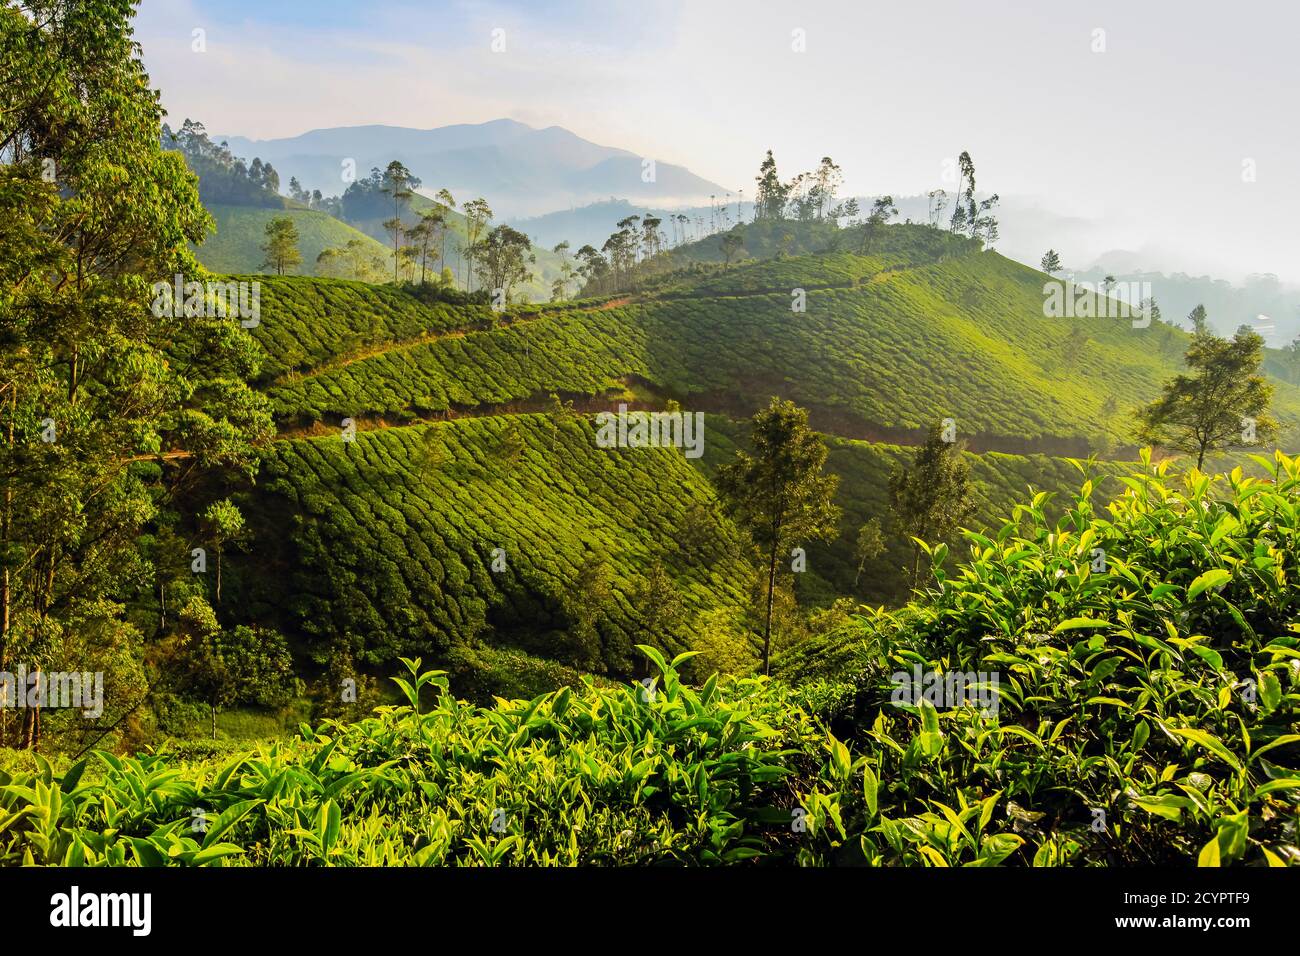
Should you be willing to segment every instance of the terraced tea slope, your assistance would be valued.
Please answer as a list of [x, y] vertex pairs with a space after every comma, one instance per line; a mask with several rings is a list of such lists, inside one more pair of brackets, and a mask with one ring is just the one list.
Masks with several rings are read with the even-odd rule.
[[[899, 540], [859, 571], [853, 545], [861, 523], [877, 517], [889, 532], [888, 477], [929, 422], [951, 416], [971, 448], [977, 526], [1028, 491], [1072, 489], [1081, 479], [1072, 463], [1040, 452], [1079, 454], [1123, 436], [1128, 407], [1153, 395], [1179, 365], [1187, 336], [1163, 325], [1135, 329], [1130, 320], [1057, 320], [1042, 317], [1042, 274], [934, 232], [899, 227], [869, 257], [845, 251], [764, 261], [662, 284], [635, 296], [495, 311], [342, 280], [264, 279], [263, 322], [252, 332], [270, 356], [262, 380], [283, 430], [249, 504], [262, 537], [283, 538], [278, 555], [246, 563], [242, 599], [253, 613], [276, 610], [287, 630], [309, 645], [351, 634], [375, 663], [390, 664], [396, 653], [459, 653], [485, 645], [617, 674], [636, 640], [676, 649], [688, 646], [695, 613], [744, 604], [749, 571], [736, 529], [717, 519], [717, 560], [707, 565], [680, 547], [681, 522], [691, 506], [712, 504], [711, 471], [743, 441], [742, 418], [776, 392], [813, 409], [813, 425], [828, 433], [844, 519], [837, 541], [809, 549], [809, 573], [798, 578], [799, 594], [813, 604], [848, 596], [877, 603], [906, 597], [910, 549]], [[598, 450], [590, 421], [533, 414], [555, 392], [587, 411], [631, 399], [656, 408], [669, 398], [710, 413], [705, 459], [692, 465], [679, 452]], [[598, 553], [608, 558], [616, 587], [594, 650], [575, 637], [572, 616], [579, 574]], [[661, 560], [684, 595], [689, 612], [680, 627], [653, 634], [633, 596], [654, 562]], [[1278, 416], [1291, 425], [1300, 420], [1300, 391], [1278, 385]], [[342, 442], [338, 426], [349, 417], [362, 428], [355, 443]], [[791, 282], [806, 293], [806, 312], [792, 311]], [[505, 571], [491, 570], [495, 548], [503, 549]]]
[[[706, 479], [675, 449], [597, 449], [591, 421], [526, 415], [363, 432], [347, 443], [338, 436], [276, 442], [268, 453], [257, 498], [251, 502], [260, 541], [279, 542], [280, 554], [269, 566], [265, 547], [245, 565], [243, 589], [234, 600], [254, 610], [278, 611], [294, 632], [321, 643], [340, 633], [360, 636], [370, 660], [388, 664], [399, 654], [439, 653], [480, 638], [603, 670], [627, 668], [632, 643], [653, 643], [677, 652], [686, 645], [691, 613], [739, 604], [747, 574], [733, 528], [719, 522], [713, 560], [703, 560], [675, 546], [686, 511], [712, 499]], [[603, 557], [609, 563], [611, 596], [592, 661], [570, 632], [570, 602], [590, 598], [576, 587], [584, 566]], [[634, 596], [654, 563], [662, 561], [688, 611], [680, 626], [654, 631]], [[519, 442], [514, 460], [507, 450], [514, 434]]]
[[[1178, 372], [1188, 336], [1166, 325], [1135, 329], [1130, 319], [1061, 319], [1043, 317], [1042, 275], [992, 252], [914, 263], [841, 254], [803, 264], [794, 259], [737, 270], [736, 287], [752, 290], [732, 295], [663, 291], [655, 298], [607, 303], [605, 307], [538, 307], [521, 313], [528, 321], [376, 351], [342, 367], [326, 365], [268, 390], [278, 414], [285, 422], [337, 421], [343, 417], [412, 418], [525, 400], [551, 392], [595, 396], [630, 380], [642, 380], [658, 391], [700, 409], [746, 415], [775, 392], [812, 409], [817, 428], [851, 437], [913, 442], [930, 421], [951, 416], [974, 448], [1079, 454], [1128, 439], [1128, 411], [1157, 394], [1160, 383]], [[1278, 382], [1274, 406], [1288, 444], [1300, 424], [1300, 388]], [[793, 311], [790, 282], [802, 272], [810, 276], [803, 312]]]

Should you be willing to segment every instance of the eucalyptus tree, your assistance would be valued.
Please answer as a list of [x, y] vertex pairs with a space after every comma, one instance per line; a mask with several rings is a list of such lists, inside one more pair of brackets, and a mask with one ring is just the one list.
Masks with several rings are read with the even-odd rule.
[[399, 274], [401, 243], [405, 228], [403, 215], [421, 182], [404, 164], [397, 160], [393, 160], [388, 165], [383, 176], [383, 184], [380, 191], [392, 199], [394, 213], [392, 218], [385, 221], [383, 225], [393, 236], [394, 248], [394, 282], [398, 281]]
[[[117, 654], [138, 654], [139, 635], [124, 617], [123, 602], [148, 589], [149, 563], [139, 545], [140, 533], [166, 509], [182, 508], [201, 478], [217, 470], [253, 474], [252, 446], [272, 434], [267, 403], [245, 384], [257, 373], [259, 351], [238, 318], [160, 298], [155, 282], [170, 289], [199, 273], [189, 245], [201, 242], [214, 224], [199, 202], [197, 182], [179, 152], [163, 150], [162, 113], [131, 34], [132, 0], [25, 0], [0, 7], [0, 276], [0, 671], [19, 654], [31, 669], [58, 663], [63, 636], [111, 623]], [[27, 709], [18, 742], [33, 747], [40, 737], [39, 710]]]

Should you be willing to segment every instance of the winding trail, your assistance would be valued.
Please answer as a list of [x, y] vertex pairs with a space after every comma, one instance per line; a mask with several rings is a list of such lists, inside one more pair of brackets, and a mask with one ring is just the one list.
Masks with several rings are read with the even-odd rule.
[[[441, 331], [430, 331], [413, 338], [377, 343], [302, 371], [284, 373], [265, 387], [292, 384], [378, 356], [407, 351], [435, 342], [531, 324], [556, 315], [601, 312], [645, 303], [715, 298], [752, 298], [789, 294], [785, 286], [729, 292], [690, 290], [676, 292], [616, 294], [597, 302], [542, 305], [514, 315], [506, 314], [497, 322], [481, 322]], [[364, 431], [417, 426], [434, 422], [544, 412], [550, 405], [549, 392], [510, 402], [454, 406], [435, 412], [413, 412], [413, 417], [395, 420], [382, 416], [355, 416], [356, 429]], [[871, 422], [832, 407], [810, 407], [810, 421], [815, 430], [842, 439], [915, 447], [926, 441], [925, 429], [889, 426]], [[1070, 457], [1086, 457], [1089, 451], [1083, 438], [1028, 440], [1015, 436], [971, 434], [964, 437], [967, 450], [977, 453], [1043, 454]], [[620, 404], [632, 411], [663, 411], [664, 400], [635, 400], [607, 393], [602, 395], [566, 393], [559, 396], [582, 415], [617, 411]], [[943, 260], [930, 260], [913, 263], [897, 263], [848, 280], [802, 286], [809, 291], [849, 290], [884, 282], [918, 269], [932, 266]], [[715, 392], [690, 396], [690, 410], [737, 419], [747, 418], [754, 411], [732, 393]], [[338, 434], [338, 427], [319, 421], [304, 425], [279, 425], [274, 441], [287, 441]], [[624, 386], [634, 385], [657, 396], [661, 391], [655, 383], [627, 377], [616, 380]], [[156, 455], [140, 456], [130, 461], [187, 459], [191, 452], [171, 451]], [[1111, 457], [1131, 456], [1135, 449], [1116, 449]]]
[[[711, 290], [698, 290], [655, 293], [617, 293], [595, 304], [580, 305], [572, 303], [542, 304], [526, 312], [513, 315], [505, 312], [498, 323], [480, 322], [440, 331], [428, 331], [416, 337], [373, 343], [361, 349], [338, 355], [309, 369], [289, 371], [266, 384], [270, 388], [311, 379], [327, 372], [346, 367], [357, 362], [391, 353], [408, 351], [439, 340], [464, 338], [471, 334], [486, 333], [534, 323], [554, 315], [601, 312], [646, 303], [715, 298], [754, 298], [790, 294], [788, 287], [764, 287], [764, 288], [723, 293]], [[844, 281], [802, 285], [806, 291], [814, 292], [857, 289], [865, 285], [881, 283], [894, 276], [933, 265], [942, 259], [912, 264], [893, 264], [873, 273]]]

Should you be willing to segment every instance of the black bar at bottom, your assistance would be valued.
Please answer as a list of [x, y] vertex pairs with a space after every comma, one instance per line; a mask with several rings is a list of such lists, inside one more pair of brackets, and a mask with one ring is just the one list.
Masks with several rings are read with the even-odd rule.
[[[769, 944], [779, 935], [806, 936], [811, 927], [877, 944], [887, 939], [973, 941], [1042, 929], [1077, 941], [1137, 935], [1148, 939], [1194, 933], [1228, 943], [1244, 934], [1294, 930], [1300, 881], [1294, 871], [1277, 869], [967, 870], [624, 869], [620, 870], [328, 869], [48, 869], [0, 869], [0, 896], [20, 935], [114, 938], [128, 946], [152, 942], [208, 947], [221, 942], [359, 943], [400, 945], [411, 933], [428, 935], [429, 943], [447, 942], [465, 932], [486, 934], [494, 946], [513, 936], [526, 941], [610, 933], [621, 939], [690, 929], [692, 945], [703, 936]], [[98, 919], [126, 925], [90, 927], [70, 925]], [[146, 912], [143, 897], [120, 897], [115, 894], [149, 894]]]

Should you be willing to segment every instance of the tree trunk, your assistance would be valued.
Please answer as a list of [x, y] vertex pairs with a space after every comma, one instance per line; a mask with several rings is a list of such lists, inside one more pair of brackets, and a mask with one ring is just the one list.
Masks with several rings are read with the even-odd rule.
[[400, 241], [400, 206], [395, 195], [395, 213], [394, 217], [397, 223], [394, 227], [394, 283], [398, 283], [398, 278], [399, 258], [398, 254]]
[[215, 704], [210, 704], [211, 730], [212, 738], [215, 742], [217, 738], [217, 726], [216, 721], [217, 709]]
[[[45, 643], [43, 639], [46, 634], [48, 608], [52, 602], [55, 574], [54, 557], [50, 555], [48, 569], [44, 572], [43, 591], [37, 595], [38, 617], [36, 630], [38, 647], [43, 647]], [[39, 700], [36, 705], [28, 706], [24, 712], [21, 745], [23, 749], [36, 749], [40, 739], [40, 709]], [[35, 672], [38, 687], [42, 680], [42, 672], [39, 666]], [[19, 692], [24, 692], [20, 687]]]
[[770, 659], [771, 627], [777, 558], [777, 548], [774, 541], [770, 556], [764, 635], [763, 660], [763, 670], [765, 675], [770, 674]]
[[[39, 743], [40, 731], [40, 706], [31, 705], [29, 700], [29, 706], [24, 709], [23, 714], [20, 745], [21, 749], [35, 750]], [[39, 669], [36, 673], [38, 682], [42, 679]], [[20, 687], [17, 692], [24, 693], [26, 689]]]
[[[8, 671], [8, 649], [11, 624], [11, 607], [12, 595], [10, 571], [7, 564], [0, 573], [0, 671]], [[11, 521], [13, 501], [13, 491], [11, 486], [6, 484], [4, 495], [4, 510], [0, 517], [0, 546], [7, 555], [11, 531]], [[17, 383], [12, 381], [9, 385], [10, 391], [10, 411], [7, 432], [7, 442], [12, 447], [14, 439], [14, 420], [16, 413]], [[8, 738], [9, 713], [6, 707], [0, 710], [0, 746], [5, 746]]]

